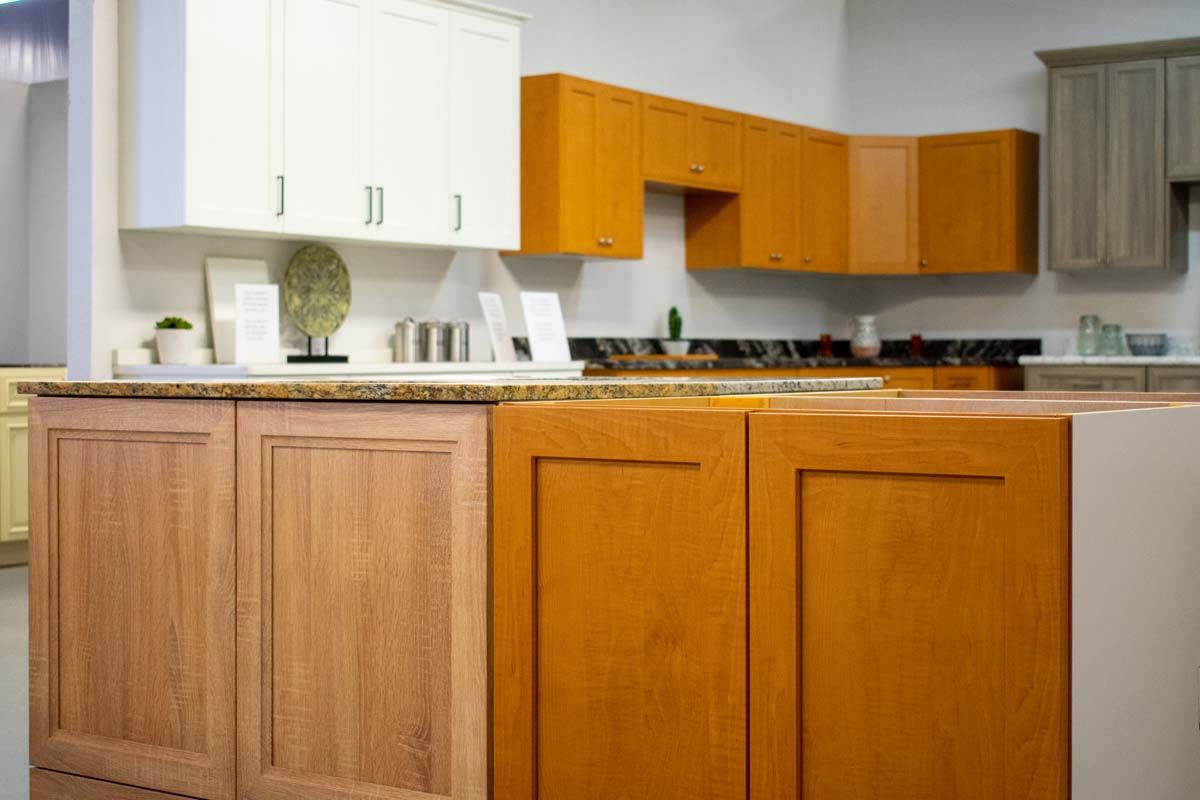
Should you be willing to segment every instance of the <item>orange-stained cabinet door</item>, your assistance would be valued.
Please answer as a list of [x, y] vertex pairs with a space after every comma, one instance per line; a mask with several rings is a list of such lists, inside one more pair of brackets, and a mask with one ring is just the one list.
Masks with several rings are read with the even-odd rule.
[[702, 187], [736, 192], [742, 184], [742, 143], [743, 127], [741, 115], [732, 112], [701, 106], [693, 106], [691, 117], [691, 157], [695, 164], [695, 173], [690, 183]]
[[919, 183], [918, 176], [918, 139], [914, 137], [853, 136], [849, 143], [849, 268], [851, 273], [872, 274], [914, 274], [918, 272], [919, 254], [918, 211]]
[[487, 488], [488, 408], [474, 405], [249, 402], [238, 405], [238, 653], [238, 799], [243, 800], [474, 800], [486, 797], [488, 781], [487, 708]]
[[641, 111], [639, 95], [635, 92], [602, 85], [599, 93], [598, 144], [596, 151], [597, 227], [597, 241], [603, 240], [601, 253], [611, 258], [638, 259], [643, 255], [644, 191], [640, 159], [641, 137]]
[[666, 98], [642, 94], [642, 169], [644, 180], [683, 185], [689, 184], [695, 177], [695, 162], [692, 158], [690, 143], [693, 108], [690, 104]]
[[849, 181], [849, 136], [811, 128], [804, 128], [803, 179], [801, 195], [802, 225], [802, 255], [800, 269], [824, 272], [846, 272], [848, 267]]
[[494, 411], [493, 526], [493, 698], [494, 798], [498, 800], [608, 800], [612, 798], [745, 800], [747, 791], [745, 414], [734, 410], [665, 410], [502, 405]]
[[770, 218], [773, 261], [776, 266], [789, 269], [802, 267], [801, 216], [800, 200], [803, 169], [803, 128], [782, 123], [773, 123], [771, 131], [771, 214]]
[[30, 760], [34, 766], [202, 800], [232, 800], [235, 795], [234, 403], [221, 401], [35, 398], [30, 400]]
[[1056, 418], [981, 418], [752, 412], [749, 425], [750, 503], [750, 797], [855, 800], [877, 798], [1065, 800], [1068, 795], [1069, 499], [1068, 420]]

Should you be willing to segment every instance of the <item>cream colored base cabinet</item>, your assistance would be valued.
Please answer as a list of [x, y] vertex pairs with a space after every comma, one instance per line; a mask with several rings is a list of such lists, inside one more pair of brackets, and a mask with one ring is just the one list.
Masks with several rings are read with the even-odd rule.
[[65, 372], [60, 368], [0, 368], [0, 566], [23, 563], [27, 560], [27, 544], [29, 525], [28, 478], [28, 438], [27, 397], [16, 394], [16, 383], [25, 380], [59, 380]]

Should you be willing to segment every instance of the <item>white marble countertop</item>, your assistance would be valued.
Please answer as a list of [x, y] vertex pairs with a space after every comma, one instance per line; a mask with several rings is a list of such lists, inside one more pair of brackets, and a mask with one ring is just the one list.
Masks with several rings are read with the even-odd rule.
[[1134, 356], [1130, 355], [1112, 356], [1046, 355], [1038, 356], [1021, 356], [1018, 363], [1023, 366], [1111, 366], [1200, 366], [1200, 356], [1167, 355], [1163, 356]]

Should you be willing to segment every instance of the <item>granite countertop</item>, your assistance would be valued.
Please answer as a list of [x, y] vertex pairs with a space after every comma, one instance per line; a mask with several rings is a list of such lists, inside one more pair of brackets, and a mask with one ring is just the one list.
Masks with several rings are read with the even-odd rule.
[[1084, 365], [1099, 366], [1200, 366], [1200, 356], [1167, 355], [1163, 356], [1143, 356], [1123, 355], [1117, 356], [1042, 355], [1038, 356], [1022, 356], [1018, 362], [1023, 366], [1080, 366]]
[[882, 389], [882, 378], [815, 378], [706, 380], [693, 378], [648, 377], [642, 378], [591, 378], [550, 380], [514, 379], [433, 382], [429, 381], [264, 380], [190, 381], [35, 381], [18, 383], [19, 393], [44, 396], [264, 400], [334, 400], [411, 402], [469, 402], [482, 403], [524, 401], [648, 398]]

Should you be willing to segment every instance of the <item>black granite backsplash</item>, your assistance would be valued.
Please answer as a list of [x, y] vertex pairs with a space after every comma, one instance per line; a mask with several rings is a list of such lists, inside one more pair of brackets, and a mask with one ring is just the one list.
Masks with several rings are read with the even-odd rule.
[[[611, 357], [617, 355], [664, 355], [659, 339], [622, 337], [618, 338], [573, 337], [568, 340], [573, 359], [587, 361], [590, 368], [654, 369], [761, 368], [839, 366], [888, 366], [965, 365], [1014, 366], [1021, 355], [1041, 355], [1041, 339], [926, 339], [920, 357], [911, 356], [909, 340], [884, 340], [880, 357], [872, 359], [859, 359], [851, 357], [849, 340], [833, 340], [833, 357], [820, 357], [818, 340], [777, 340], [691, 339], [689, 353], [694, 354], [715, 354], [717, 359], [697, 361], [652, 360], [648, 361], [612, 361]], [[528, 360], [530, 356], [527, 338], [513, 337], [519, 360]]]

